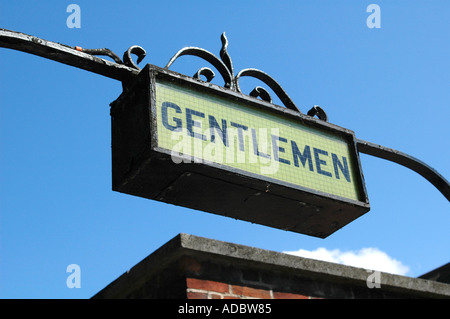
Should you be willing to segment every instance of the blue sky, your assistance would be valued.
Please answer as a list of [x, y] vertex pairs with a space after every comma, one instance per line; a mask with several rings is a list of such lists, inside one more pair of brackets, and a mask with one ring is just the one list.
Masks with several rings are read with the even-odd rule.
[[[361, 162], [372, 211], [324, 239], [284, 231], [118, 193], [111, 190], [111, 152], [109, 104], [121, 94], [121, 83], [92, 73], [21, 52], [0, 48], [0, 298], [89, 298], [134, 265], [180, 232], [277, 251], [326, 251], [359, 254], [372, 250], [379, 252], [407, 268], [406, 276], [416, 277], [450, 261], [449, 202], [428, 181], [406, 168], [384, 160], [361, 154]], [[331, 123], [353, 130], [358, 138], [397, 149], [420, 159], [450, 179], [450, 135], [450, 25], [448, 21], [449, 1], [131, 1], [74, 1], [1, 1], [0, 6], [0, 27], [33, 35], [51, 41], [87, 48], [109, 48], [121, 56], [128, 47], [135, 44], [144, 47], [148, 53], [142, 64], [149, 63], [163, 67], [178, 50], [186, 46], [198, 46], [218, 55], [221, 46], [220, 35], [225, 31], [229, 41], [228, 50], [236, 71], [251, 67], [261, 69], [277, 80], [304, 113], [316, 104], [325, 109]], [[171, 69], [189, 75], [194, 74], [199, 66], [210, 66], [205, 62], [187, 57], [176, 62]], [[73, 2], [81, 7], [81, 28], [68, 28], [66, 7]], [[368, 28], [366, 7], [373, 2], [381, 7], [381, 28]], [[81, 268], [81, 288], [68, 289], [66, 267], [75, 263]]]

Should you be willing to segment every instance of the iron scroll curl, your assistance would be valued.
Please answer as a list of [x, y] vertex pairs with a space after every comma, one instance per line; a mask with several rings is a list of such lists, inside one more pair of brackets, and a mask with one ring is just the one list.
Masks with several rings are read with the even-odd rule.
[[[169, 69], [169, 68], [179, 57], [187, 55], [196, 56], [201, 58], [212, 64], [219, 72], [222, 76], [225, 82], [224, 87], [226, 88], [233, 89], [233, 79], [231, 74], [229, 70], [225, 64], [216, 56], [210, 52], [204, 49], [196, 47], [185, 47], [178, 51], [170, 60], [165, 67], [165, 69]], [[209, 81], [213, 80], [210, 76]], [[206, 70], [205, 67], [201, 69]]]
[[[250, 68], [241, 70], [236, 76], [235, 79], [236, 90], [242, 94], [239, 84], [240, 77], [245, 76], [253, 77], [259, 79], [271, 88], [275, 92], [278, 97], [287, 108], [301, 113], [299, 109], [277, 81], [276, 81], [270, 76], [266, 73], [257, 69]], [[269, 101], [267, 96], [269, 95], [265, 89], [261, 87], [256, 87], [252, 92], [256, 93], [264, 100], [271, 102], [271, 97]]]
[[[302, 113], [278, 82], [266, 73], [260, 70], [252, 68], [242, 69], [235, 77], [232, 61], [227, 49], [229, 43], [224, 31], [221, 36], [222, 46], [220, 52], [220, 58], [208, 51], [204, 49], [196, 47], [185, 47], [178, 51], [169, 61], [165, 67], [167, 69], [180, 57], [186, 55], [196, 56], [205, 60], [215, 67], [218, 70], [225, 82], [224, 87], [240, 93], [242, 93], [239, 84], [239, 79], [244, 76], [253, 77], [265, 83], [278, 97], [285, 107], [297, 112]], [[249, 95], [254, 97], [258, 97], [268, 102], [272, 102], [272, 98], [267, 90], [259, 86], [252, 91]], [[209, 83], [214, 77], [214, 72], [210, 69], [205, 67], [196, 72], [194, 77], [198, 79], [202, 75], [204, 75]], [[318, 119], [325, 119], [323, 117]]]

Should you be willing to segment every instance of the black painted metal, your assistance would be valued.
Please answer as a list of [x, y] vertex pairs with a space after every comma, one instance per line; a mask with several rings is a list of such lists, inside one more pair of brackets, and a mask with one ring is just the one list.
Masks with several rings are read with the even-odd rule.
[[[85, 49], [78, 47], [73, 47], [46, 40], [27, 34], [0, 28], [0, 47], [12, 49], [36, 55], [102, 75], [126, 83], [138, 75], [140, 69], [132, 60], [130, 55], [135, 53], [138, 57], [137, 64], [146, 56], [145, 50], [137, 46], [130, 47], [124, 54], [124, 62], [114, 53], [108, 49]], [[241, 76], [253, 76], [267, 84], [277, 95], [287, 108], [301, 112], [287, 95], [278, 83], [265, 73], [255, 69], [246, 69], [241, 71], [235, 77], [230, 56], [227, 51], [228, 41], [225, 34], [221, 34], [222, 48], [220, 52], [220, 59], [210, 52], [200, 48], [190, 47], [182, 49], [172, 57], [165, 68], [169, 68], [177, 58], [183, 55], [192, 55], [200, 57], [211, 63], [220, 73], [225, 81], [225, 87], [235, 91], [240, 92], [238, 81]], [[358, 151], [362, 153], [385, 159], [402, 165], [411, 169], [428, 180], [450, 201], [450, 183], [434, 169], [421, 161], [407, 154], [386, 147], [362, 140], [357, 140]], [[311, 116], [318, 116], [320, 120], [327, 121], [328, 117], [321, 107], [315, 106], [307, 114]], [[255, 97], [258, 96], [267, 101], [271, 100], [270, 96], [264, 88], [255, 88], [251, 95]], [[196, 79], [202, 75], [206, 76], [209, 82], [214, 76], [212, 70], [207, 71], [203, 68], [196, 73]], [[113, 58], [114, 62], [99, 58], [94, 55], [106, 55]]]
[[[73, 47], [46, 40], [22, 33], [4, 29], [0, 29], [0, 47], [8, 48], [32, 54], [82, 69], [121, 81], [126, 81], [138, 74], [140, 70], [115, 62], [109, 61], [87, 53], [82, 51], [85, 49]], [[96, 53], [107, 54], [107, 50], [103, 49]]]
[[[242, 93], [239, 84], [240, 77], [245, 76], [253, 77], [259, 79], [271, 88], [276, 94], [284, 105], [285, 106], [290, 109], [302, 113], [299, 109], [283, 89], [279, 83], [266, 73], [258, 69], [250, 68], [241, 70], [235, 77], [234, 74], [234, 70], [231, 58], [227, 50], [228, 46], [228, 41], [224, 32], [221, 36], [222, 46], [220, 53], [221, 60], [212, 53], [203, 49], [195, 47], [186, 47], [177, 52], [169, 61], [165, 68], [167, 69], [180, 57], [184, 55], [190, 55], [200, 57], [213, 65], [219, 72], [225, 81], [224, 87], [237, 91]], [[261, 98], [266, 101], [272, 101], [272, 100], [268, 91], [261, 87], [257, 87], [249, 94], [252, 96]], [[209, 81], [213, 80], [211, 76], [208, 80]]]
[[450, 201], [450, 184], [442, 175], [425, 163], [419, 160], [414, 157], [399, 151], [366, 141], [357, 138], [357, 147], [359, 152], [388, 160], [409, 168], [419, 174], [431, 183]]
[[[322, 238], [326, 237], [367, 212], [370, 208], [356, 146], [356, 139], [353, 132], [327, 122], [321, 121], [305, 115], [219, 86], [194, 79], [169, 70], [147, 65], [129, 86], [111, 106], [113, 190], [132, 195], [177, 205], [272, 227]], [[237, 103], [261, 114], [276, 114], [287, 117], [292, 120], [291, 124], [309, 128], [315, 131], [325, 132], [337, 136], [348, 144], [355, 175], [354, 184], [358, 189], [358, 199], [350, 199], [276, 179], [268, 175], [252, 173], [235, 167], [182, 154], [173, 154], [172, 150], [161, 147], [159, 141], [157, 115], [161, 106], [156, 103], [156, 83], [168, 84], [219, 98], [232, 104]]]

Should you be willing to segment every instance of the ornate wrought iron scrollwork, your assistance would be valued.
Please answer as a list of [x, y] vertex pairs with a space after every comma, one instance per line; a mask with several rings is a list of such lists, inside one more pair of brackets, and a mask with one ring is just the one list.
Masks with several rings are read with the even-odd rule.
[[210, 52], [201, 48], [195, 47], [185, 47], [180, 50], [170, 59], [168, 63], [165, 67], [167, 69], [181, 56], [188, 55], [200, 57], [210, 63], [218, 70], [225, 82], [224, 87], [228, 88], [233, 89], [233, 77], [228, 68], [223, 61], [216, 56]]
[[307, 115], [312, 116], [316, 116], [320, 119], [324, 121], [328, 121], [328, 118], [326, 113], [320, 106], [316, 105], [315, 105], [308, 111]]
[[[293, 101], [284, 90], [279, 83], [266, 73], [258, 69], [251, 68], [243, 69], [235, 75], [232, 61], [228, 51], [229, 43], [224, 31], [221, 36], [222, 46], [220, 52], [220, 58], [208, 51], [204, 49], [196, 47], [185, 47], [178, 51], [169, 61], [165, 67], [167, 69], [180, 57], [185, 55], [196, 56], [207, 61], [218, 70], [224, 80], [224, 87], [233, 90], [237, 92], [242, 93], [239, 83], [240, 78], [245, 76], [255, 78], [261, 81], [269, 87], [277, 96], [286, 108], [302, 113]], [[137, 66], [146, 55], [146, 51], [140, 46], [133, 45], [128, 50], [124, 52], [123, 61], [112, 51], [106, 48], [100, 49], [86, 49], [79, 47], [75, 47], [76, 50], [93, 55], [103, 55], [111, 57], [117, 63], [139, 71], [141, 69]], [[261, 86], [256, 86], [248, 95], [272, 103], [272, 98], [269, 92]], [[213, 70], [207, 67], [201, 67], [192, 77], [201, 81], [203, 75], [206, 79], [206, 82], [211, 82], [215, 76]], [[310, 116], [316, 116], [321, 120], [328, 121], [327, 113], [319, 106], [315, 106], [306, 113]], [[136, 63], [131, 59], [131, 54], [135, 54], [138, 57]]]
[[92, 55], [97, 55], [108, 56], [112, 58], [115, 62], [119, 64], [123, 64], [122, 60], [112, 51], [111, 50], [106, 48], [94, 49], [87, 49], [77, 46], [73, 47], [78, 51], [86, 53]]
[[[117, 64], [121, 64], [134, 69], [139, 70], [141, 69], [136, 65], [139, 64], [146, 55], [146, 51], [141, 47], [136, 45], [132, 45], [126, 52], [125, 50], [123, 57], [123, 62], [119, 57], [119, 56], [109, 49], [105, 48], [99, 49], [87, 49], [77, 46], [73, 47], [78, 51], [92, 55], [99, 55], [108, 56], [112, 58]], [[138, 58], [136, 62], [137, 64], [131, 59], [131, 54], [135, 54]]]
[[[196, 47], [185, 47], [178, 51], [169, 61], [165, 67], [167, 69], [180, 57], [186, 55], [196, 56], [205, 60], [215, 67], [219, 72], [224, 80], [224, 87], [231, 89], [242, 94], [239, 84], [239, 79], [244, 76], [253, 77], [265, 83], [277, 96], [286, 108], [302, 113], [278, 82], [266, 73], [260, 70], [252, 68], [243, 69], [235, 76], [232, 60], [228, 52], [228, 40], [224, 32], [221, 37], [222, 46], [220, 52], [220, 58], [208, 51], [204, 49]], [[249, 95], [253, 97], [258, 97], [265, 101], [272, 103], [272, 98], [269, 92], [262, 87], [258, 86], [251, 91]], [[201, 75], [205, 76], [209, 83], [214, 77], [214, 72], [208, 68], [201, 68], [193, 77], [199, 80]], [[317, 115], [319, 119], [327, 121], [326, 112], [319, 107], [320, 111], [308, 112], [308, 115], [313, 116]], [[317, 110], [315, 105], [311, 110]]]
[[[270, 76], [266, 73], [257, 69], [249, 68], [240, 71], [235, 77], [236, 89], [237, 91], [242, 93], [239, 84], [239, 79], [243, 76], [247, 76], [256, 78], [260, 80], [270, 87], [275, 93], [281, 101], [287, 108], [302, 113], [299, 109], [277, 81], [276, 81]], [[262, 92], [261, 87], [255, 88], [257, 91]], [[261, 94], [265, 95], [269, 93], [265, 90], [263, 90], [266, 91]]]
[[[146, 52], [142, 47], [136, 45], [132, 45], [128, 50], [124, 52], [123, 58], [123, 62], [126, 66], [131, 67], [135, 69], [140, 70], [140, 68], [136, 65], [138, 64], [144, 59], [147, 53]], [[138, 58], [136, 62], [135, 64], [131, 58], [131, 54], [135, 54]]]
[[208, 67], [204, 67], [202, 68], [201, 68], [195, 73], [193, 77], [196, 79], [201, 79], [201, 76], [205, 76], [207, 82], [211, 82], [214, 77], [215, 77], [215, 73], [209, 68]]
[[228, 45], [229, 43], [227, 38], [225, 34], [225, 32], [223, 32], [221, 36], [222, 47], [221, 48], [220, 53], [220, 57], [221, 59], [227, 67], [233, 79], [234, 79], [234, 70], [231, 58], [228, 52]]

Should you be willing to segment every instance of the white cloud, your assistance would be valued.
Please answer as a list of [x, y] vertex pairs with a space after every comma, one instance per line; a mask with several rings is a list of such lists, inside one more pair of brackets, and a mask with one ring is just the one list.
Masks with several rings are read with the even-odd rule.
[[389, 273], [401, 275], [405, 275], [409, 272], [410, 268], [399, 261], [391, 257], [384, 252], [376, 248], [363, 248], [357, 251], [340, 251], [339, 249], [329, 250], [325, 248], [318, 248], [318, 249], [311, 251], [300, 249], [296, 251], [285, 251], [284, 253], [303, 257], [313, 259], [325, 261], [372, 270], [376, 270]]

